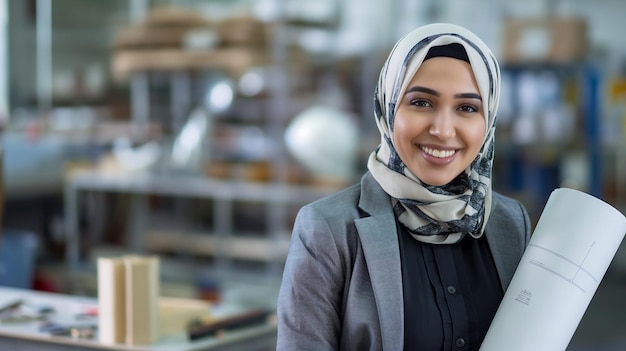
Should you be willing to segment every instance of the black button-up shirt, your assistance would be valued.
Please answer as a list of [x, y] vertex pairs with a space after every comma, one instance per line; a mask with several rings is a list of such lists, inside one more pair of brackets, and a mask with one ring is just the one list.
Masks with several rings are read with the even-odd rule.
[[485, 238], [475, 239], [467, 235], [458, 244], [442, 245], [423, 243], [415, 240], [401, 225], [398, 231], [402, 271], [405, 320], [404, 339], [405, 350], [461, 351], [478, 350], [499, 305], [503, 297], [503, 293], [492, 257]]

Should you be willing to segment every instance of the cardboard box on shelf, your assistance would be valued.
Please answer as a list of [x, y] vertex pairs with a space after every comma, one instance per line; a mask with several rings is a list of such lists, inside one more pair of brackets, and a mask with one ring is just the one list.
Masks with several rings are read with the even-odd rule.
[[271, 37], [273, 25], [269, 23], [264, 23], [250, 17], [231, 17], [210, 21], [199, 14], [189, 10], [173, 8], [158, 8], [151, 11], [145, 19], [120, 30], [113, 39], [111, 68], [114, 80], [118, 82], [126, 82], [132, 73], [140, 72], [220, 69], [236, 77], [252, 68], [269, 64], [271, 56], [267, 45]]
[[587, 25], [585, 19], [577, 18], [554, 17], [542, 19], [537, 18], [531, 19], [510, 18], [506, 19], [504, 24], [503, 63], [510, 64], [545, 63], [568, 64], [584, 61], [587, 57], [589, 44]]
[[194, 30], [207, 29], [212, 29], [213, 23], [200, 14], [189, 9], [170, 7], [157, 7], [147, 13], [146, 17], [139, 21], [133, 23], [129, 26], [121, 29], [116, 33], [113, 39], [113, 50], [136, 49], [181, 48], [187, 35]]
[[229, 47], [214, 50], [200, 51], [187, 51], [174, 49], [154, 50], [125, 50], [114, 53], [112, 60], [112, 71], [114, 79], [119, 82], [127, 81], [132, 74], [138, 72], [190, 70], [215, 69], [220, 69], [236, 77], [240, 76], [250, 68], [267, 65], [269, 61], [269, 53], [265, 50], [246, 47]]
[[265, 23], [250, 17], [233, 17], [221, 20], [216, 26], [220, 44], [222, 46], [250, 46], [265, 47], [269, 42], [271, 35], [272, 37], [273, 25], [270, 23]]

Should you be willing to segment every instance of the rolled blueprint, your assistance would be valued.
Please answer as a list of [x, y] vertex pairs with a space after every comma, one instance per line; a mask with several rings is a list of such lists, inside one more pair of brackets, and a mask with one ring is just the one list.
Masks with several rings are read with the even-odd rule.
[[541, 215], [530, 241], [481, 346], [480, 351], [557, 351], [566, 349], [592, 298], [607, 270], [626, 232], [626, 217], [610, 205], [581, 191], [562, 188], [552, 192]]

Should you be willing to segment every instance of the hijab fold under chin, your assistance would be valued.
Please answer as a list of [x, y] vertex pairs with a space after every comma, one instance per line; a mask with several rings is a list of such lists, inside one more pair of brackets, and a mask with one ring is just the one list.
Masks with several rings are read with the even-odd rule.
[[[452, 24], [438, 23], [417, 28], [397, 42], [381, 71], [375, 94], [374, 102], [376, 122], [381, 135], [381, 144], [368, 158], [368, 169], [380, 185], [392, 198], [395, 213], [397, 218], [417, 240], [435, 244], [447, 244], [456, 243], [468, 234], [475, 238], [482, 236], [491, 208], [491, 180], [495, 126], [495, 115], [498, 107], [500, 87], [500, 73], [497, 61], [488, 47], [475, 35], [464, 28]], [[455, 43], [462, 45], [466, 52], [483, 101], [486, 121], [485, 137], [479, 154], [466, 170], [445, 186], [432, 186], [422, 183], [402, 162], [392, 142], [393, 125], [398, 102], [432, 46], [448, 45]]]

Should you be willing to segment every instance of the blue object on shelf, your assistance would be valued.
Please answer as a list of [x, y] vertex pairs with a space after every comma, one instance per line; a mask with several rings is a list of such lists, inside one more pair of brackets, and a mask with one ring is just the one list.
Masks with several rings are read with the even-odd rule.
[[601, 78], [597, 68], [593, 65], [584, 66], [584, 87], [580, 97], [583, 102], [584, 114], [584, 123], [585, 139], [590, 167], [590, 180], [588, 193], [597, 197], [602, 197], [602, 185], [603, 175], [602, 168], [601, 147], [602, 147], [600, 130], [601, 130], [599, 111], [600, 99]]
[[38, 247], [38, 239], [35, 233], [27, 231], [3, 230], [0, 236], [0, 286], [14, 287], [17, 288], [31, 289], [33, 286], [37, 247]]

